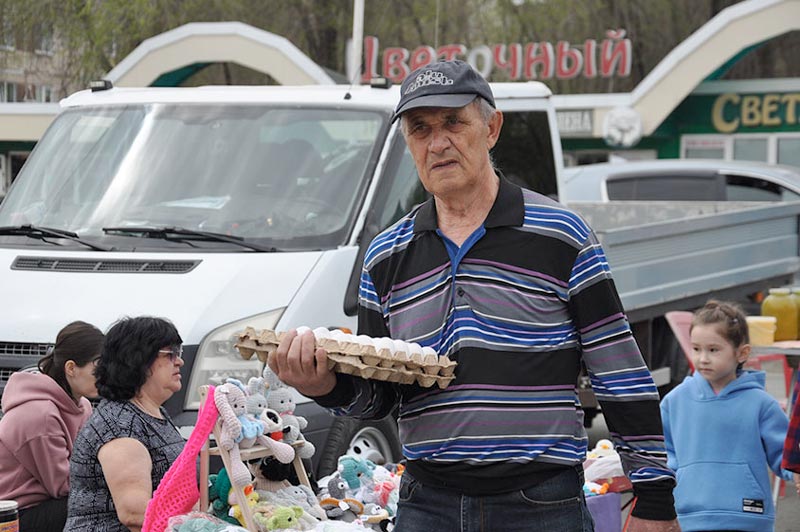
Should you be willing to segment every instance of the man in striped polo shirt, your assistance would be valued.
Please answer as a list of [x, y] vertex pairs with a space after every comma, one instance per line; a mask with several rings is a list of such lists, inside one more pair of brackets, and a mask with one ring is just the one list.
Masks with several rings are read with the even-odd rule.
[[503, 121], [487, 82], [467, 64], [458, 60], [431, 64], [412, 73], [401, 85], [401, 99], [395, 111], [424, 188], [434, 196], [376, 237], [366, 252], [360, 284], [359, 334], [417, 342], [457, 361], [456, 379], [445, 389], [430, 389], [357, 378], [327, 371], [326, 352], [314, 349], [314, 336], [289, 334], [268, 363], [281, 379], [335, 413], [367, 419], [382, 418], [399, 404], [398, 424], [408, 467], [403, 475], [395, 530], [402, 532], [441, 531], [590, 531], [594, 528], [581, 491], [587, 442], [576, 386], [582, 360], [585, 364], [625, 470], [638, 496], [629, 532], [678, 530], [672, 495], [675, 474], [667, 468], [656, 387], [631, 334], [602, 249], [591, 229], [580, 217], [549, 198], [509, 183], [493, 167], [489, 153], [498, 139]]

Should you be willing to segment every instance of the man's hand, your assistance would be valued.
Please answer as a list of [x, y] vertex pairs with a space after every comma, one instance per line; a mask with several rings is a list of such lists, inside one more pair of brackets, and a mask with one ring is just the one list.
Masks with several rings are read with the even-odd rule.
[[300, 393], [309, 397], [317, 397], [330, 393], [336, 385], [336, 374], [327, 368], [327, 352], [323, 349], [315, 349], [316, 343], [313, 333], [309, 331], [299, 337], [294, 329], [286, 334], [275, 352], [269, 355], [268, 364], [273, 373], [284, 383], [297, 389]]
[[633, 517], [632, 516], [627, 528], [627, 532], [680, 532], [681, 529], [677, 520], [667, 521], [646, 520]]
[[793, 473], [793, 478], [796, 490], [797, 490], [798, 495], [800, 495], [800, 473]]

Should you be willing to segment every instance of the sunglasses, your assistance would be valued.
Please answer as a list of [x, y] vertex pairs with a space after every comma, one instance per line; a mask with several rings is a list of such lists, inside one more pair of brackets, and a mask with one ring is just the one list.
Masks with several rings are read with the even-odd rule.
[[183, 358], [183, 345], [176, 345], [168, 348], [163, 348], [158, 351], [160, 355], [162, 354], [168, 356], [173, 364], [178, 360]]

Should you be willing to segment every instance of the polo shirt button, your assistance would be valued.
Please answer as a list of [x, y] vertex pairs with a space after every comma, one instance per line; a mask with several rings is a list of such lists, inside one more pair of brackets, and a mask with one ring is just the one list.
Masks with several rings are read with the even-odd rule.
[[457, 290], [457, 294], [459, 297], [463, 297], [465, 293], [464, 289], [460, 287]]

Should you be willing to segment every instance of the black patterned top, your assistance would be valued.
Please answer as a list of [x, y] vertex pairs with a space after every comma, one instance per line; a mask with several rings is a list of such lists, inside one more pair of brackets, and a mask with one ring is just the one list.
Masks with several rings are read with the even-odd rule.
[[127, 532], [127, 528], [120, 523], [105, 477], [97, 457], [99, 449], [108, 442], [118, 438], [132, 438], [138, 440], [148, 449], [152, 462], [152, 490], [156, 489], [161, 479], [182, 451], [185, 442], [162, 407], [163, 420], [156, 418], [145, 413], [131, 403], [103, 400], [78, 435], [70, 461], [70, 491], [68, 501], [68, 517], [64, 532], [109, 532], [114, 531]]

